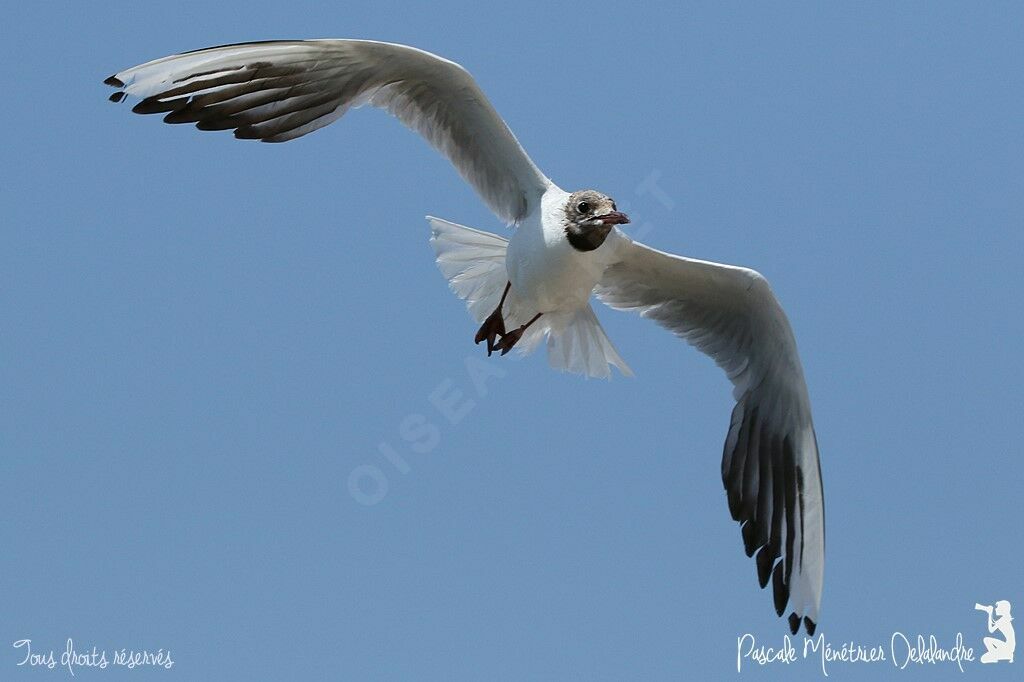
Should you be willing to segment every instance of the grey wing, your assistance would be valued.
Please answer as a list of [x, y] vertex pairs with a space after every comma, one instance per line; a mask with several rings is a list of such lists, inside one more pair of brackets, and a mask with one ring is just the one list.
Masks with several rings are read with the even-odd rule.
[[388, 110], [445, 155], [499, 217], [512, 224], [526, 216], [551, 182], [536, 167], [468, 72], [457, 64], [421, 50], [402, 45], [356, 40], [310, 40], [306, 41], [273, 41], [221, 46], [165, 57], [116, 73], [104, 82], [120, 89], [110, 99], [119, 103], [128, 94], [142, 99], [132, 110], [138, 113], [163, 113], [167, 123], [194, 123], [202, 130], [234, 130], [235, 137], [284, 143], [337, 121], [350, 107], [368, 104]]
[[762, 588], [772, 581], [775, 610], [781, 616], [789, 605], [789, 625], [794, 634], [802, 621], [812, 635], [818, 618], [824, 567], [824, 505], [818, 453], [807, 390], [793, 333], [787, 318], [765, 279], [753, 270], [675, 256], [623, 239], [619, 248], [619, 260], [608, 268], [596, 292], [600, 300], [615, 308], [639, 311], [642, 316], [651, 318], [714, 359], [733, 383], [736, 402], [723, 452], [722, 475], [732, 517], [740, 523], [747, 556], [756, 556], [757, 572]]

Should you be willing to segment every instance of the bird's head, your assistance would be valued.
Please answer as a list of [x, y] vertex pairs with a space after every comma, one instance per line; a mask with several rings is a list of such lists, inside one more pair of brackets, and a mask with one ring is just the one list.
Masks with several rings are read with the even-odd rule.
[[576, 191], [570, 195], [565, 206], [565, 231], [571, 246], [580, 251], [593, 251], [602, 245], [614, 225], [630, 223], [628, 216], [618, 211], [614, 201], [609, 197], [595, 190]]

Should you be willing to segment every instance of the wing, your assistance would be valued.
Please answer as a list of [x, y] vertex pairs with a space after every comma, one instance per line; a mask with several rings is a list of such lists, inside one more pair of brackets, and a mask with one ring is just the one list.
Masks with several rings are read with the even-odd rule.
[[362, 40], [312, 40], [308, 41], [274, 41], [221, 46], [170, 56], [119, 72], [104, 82], [121, 90], [109, 98], [118, 103], [129, 94], [143, 99], [132, 109], [137, 113], [163, 113], [167, 123], [194, 123], [201, 130], [234, 130], [235, 137], [279, 143], [297, 138], [336, 121], [351, 107], [368, 104], [388, 110], [445, 155], [499, 217], [512, 224], [526, 216], [551, 182], [536, 167], [468, 72], [457, 64], [412, 47]]
[[818, 453], [807, 390], [791, 326], [765, 279], [753, 270], [673, 256], [623, 238], [618, 261], [608, 268], [597, 290], [598, 297], [613, 308], [634, 310], [662, 325], [713, 358], [733, 382], [736, 402], [724, 448], [722, 474], [732, 517], [740, 523], [747, 556], [756, 555], [758, 578], [763, 589], [771, 579], [776, 612], [781, 616], [789, 603], [789, 626], [795, 635], [802, 620], [809, 634], [813, 634], [818, 616], [824, 567], [824, 507]]

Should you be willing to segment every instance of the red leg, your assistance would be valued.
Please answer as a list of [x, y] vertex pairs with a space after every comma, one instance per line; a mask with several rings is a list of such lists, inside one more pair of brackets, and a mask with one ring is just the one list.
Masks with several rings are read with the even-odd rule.
[[493, 349], [501, 351], [501, 355], [507, 354], [515, 345], [519, 341], [523, 334], [535, 321], [541, 317], [542, 313], [538, 313], [530, 320], [525, 324], [514, 330], [503, 335]]
[[499, 303], [494, 312], [485, 320], [476, 334], [473, 343], [478, 344], [482, 341], [487, 340], [487, 351], [489, 356], [499, 347], [495, 342], [498, 336], [504, 337], [506, 333], [502, 313], [502, 308], [510, 289], [511, 283], [508, 281], [505, 288]]

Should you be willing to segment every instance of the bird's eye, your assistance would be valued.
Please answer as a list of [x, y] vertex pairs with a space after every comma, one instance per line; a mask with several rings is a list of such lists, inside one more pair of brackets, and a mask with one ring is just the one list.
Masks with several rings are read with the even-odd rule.
[[590, 213], [591, 207], [590, 202], [583, 201], [578, 203], [577, 208], [578, 212], [582, 214]]

